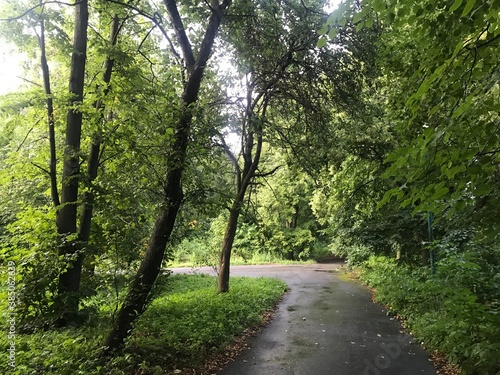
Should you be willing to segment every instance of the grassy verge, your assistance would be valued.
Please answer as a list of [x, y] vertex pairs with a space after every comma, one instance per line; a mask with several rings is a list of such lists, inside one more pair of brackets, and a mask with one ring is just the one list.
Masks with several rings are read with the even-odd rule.
[[[241, 257], [235, 256], [231, 256], [231, 265], [255, 265], [278, 264], [284, 265], [303, 264], [311, 264], [318, 263], [314, 260], [305, 260], [303, 261], [282, 259], [278, 257], [266, 256], [255, 256], [249, 259], [245, 259]], [[172, 261], [168, 263], [168, 268], [193, 267], [212, 266], [209, 264], [202, 264], [195, 262], [184, 261], [182, 262], [176, 261]]]
[[[103, 306], [100, 313], [89, 327], [39, 332], [29, 335], [18, 334], [15, 339], [16, 371], [9, 367], [7, 359], [9, 344], [5, 333], [0, 336], [0, 350], [2, 357], [0, 364], [0, 373], [9, 374], [45, 374], [49, 375], [92, 374], [122, 375], [127, 374], [169, 374], [176, 368], [199, 366], [211, 355], [220, 351], [247, 327], [261, 323], [261, 315], [278, 301], [286, 288], [285, 284], [277, 279], [263, 278], [232, 278], [230, 293], [217, 295], [215, 278], [207, 275], [177, 275], [161, 281], [156, 292], [158, 296], [142, 317], [127, 344], [123, 354], [101, 367], [96, 364], [95, 359], [110, 324], [110, 306]], [[6, 334], [5, 316], [3, 316], [2, 328]]]
[[[397, 264], [394, 260], [381, 257], [373, 257], [361, 268], [361, 280], [371, 287], [375, 288], [375, 300], [388, 306], [392, 311], [403, 319], [411, 333], [429, 349], [434, 349], [447, 355], [449, 360], [462, 368], [462, 374], [487, 375], [496, 375], [500, 370], [500, 366], [498, 361], [500, 349], [500, 316], [499, 302], [492, 290], [481, 284], [479, 265], [472, 263], [451, 263], [448, 259], [438, 265], [438, 272], [433, 277], [428, 268], [412, 268]], [[474, 281], [473, 286], [469, 287], [470, 281]]]

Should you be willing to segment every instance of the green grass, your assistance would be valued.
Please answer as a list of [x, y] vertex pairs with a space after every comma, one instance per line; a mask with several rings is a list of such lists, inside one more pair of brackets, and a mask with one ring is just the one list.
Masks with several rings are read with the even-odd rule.
[[[201, 364], [212, 354], [220, 351], [247, 327], [261, 323], [261, 314], [276, 304], [287, 287], [281, 280], [266, 278], [247, 278], [235, 277], [231, 279], [230, 292], [226, 294], [218, 294], [216, 290], [216, 278], [206, 275], [177, 275], [161, 281], [156, 291], [157, 297], [140, 319], [121, 356], [117, 357], [102, 367], [96, 364], [95, 359], [110, 325], [109, 306], [102, 306], [101, 312], [91, 326], [48, 331], [16, 336], [16, 372], [9, 367], [5, 356], [0, 363], [0, 373], [11, 374], [46, 374], [50, 375], [91, 374], [121, 375], [126, 374], [167, 374], [175, 368], [195, 366]], [[5, 334], [0, 339], [0, 352], [6, 353], [9, 345]], [[2, 317], [2, 328], [5, 327], [5, 317]]]

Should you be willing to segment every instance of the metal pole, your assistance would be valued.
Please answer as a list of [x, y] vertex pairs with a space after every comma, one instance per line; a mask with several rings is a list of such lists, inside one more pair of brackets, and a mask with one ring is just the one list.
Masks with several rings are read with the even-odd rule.
[[434, 239], [433, 232], [433, 226], [432, 226], [434, 218], [432, 212], [430, 212], [429, 211], [427, 220], [428, 226], [429, 242], [431, 247], [430, 248], [431, 273], [434, 275], [436, 270], [436, 254], [435, 249], [433, 243]]

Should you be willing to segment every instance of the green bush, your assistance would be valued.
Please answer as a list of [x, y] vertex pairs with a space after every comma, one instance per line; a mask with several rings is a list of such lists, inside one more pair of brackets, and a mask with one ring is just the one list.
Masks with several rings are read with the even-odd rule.
[[58, 253], [61, 242], [55, 227], [55, 212], [52, 208], [36, 209], [28, 207], [16, 214], [16, 220], [7, 226], [8, 234], [0, 245], [0, 254], [2, 258], [15, 263], [16, 273], [16, 299], [17, 329], [31, 330], [36, 327], [51, 325], [58, 316], [51, 308], [57, 288], [57, 274], [66, 267], [64, 260]]
[[206, 239], [199, 237], [195, 237], [191, 239], [184, 239], [175, 247], [173, 261], [177, 264], [190, 264], [194, 266], [216, 265], [218, 262], [218, 251], [216, 249], [212, 249]]
[[282, 256], [288, 260], [308, 260], [311, 256], [311, 252], [315, 239], [310, 230], [298, 228], [293, 229], [274, 227], [271, 235], [266, 242], [265, 246], [271, 253]]
[[355, 244], [350, 247], [348, 255], [347, 263], [348, 267], [353, 267], [358, 266], [362, 264], [368, 260], [373, 253], [371, 249], [365, 245]]
[[498, 363], [498, 353], [500, 349], [500, 318], [499, 301], [490, 294], [490, 298], [479, 300], [477, 290], [481, 289], [480, 280], [487, 279], [488, 271], [477, 264], [467, 260], [468, 256], [454, 254], [447, 257], [443, 256], [437, 265], [438, 272], [433, 276], [428, 267], [416, 268], [398, 264], [395, 260], [382, 257], [371, 257], [362, 268], [361, 279], [376, 290], [376, 299], [407, 320], [408, 325], [414, 335], [428, 346], [446, 353], [451, 361], [460, 365], [464, 374], [486, 375], [493, 374], [500, 370]]
[[318, 241], [314, 244], [312, 252], [312, 258], [316, 261], [320, 262], [325, 260], [331, 257], [333, 254], [330, 247], [327, 243], [319, 241]]

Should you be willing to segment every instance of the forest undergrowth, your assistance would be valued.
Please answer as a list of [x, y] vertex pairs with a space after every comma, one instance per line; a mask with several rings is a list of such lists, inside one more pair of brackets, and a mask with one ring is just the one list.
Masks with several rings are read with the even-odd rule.
[[[94, 374], [119, 375], [132, 374], [168, 374], [178, 369], [202, 365], [207, 358], [222, 351], [237, 336], [249, 328], [260, 324], [264, 313], [275, 305], [287, 288], [286, 284], [276, 279], [233, 277], [230, 293], [217, 294], [216, 277], [205, 275], [175, 275], [161, 278], [155, 291], [156, 297], [147, 311], [138, 322], [122, 353], [103, 365], [96, 361], [105, 336], [108, 331], [115, 308], [114, 303], [102, 304], [105, 299], [112, 301], [112, 296], [96, 295], [95, 302], [100, 308], [87, 324], [81, 327], [72, 327], [54, 330], [39, 330], [31, 334], [17, 334], [15, 338], [16, 360], [17, 368], [13, 372], [6, 360], [0, 362], [0, 373], [25, 375], [30, 374], [64, 375], [83, 374], [87, 375]], [[10, 344], [5, 334], [0, 339], [0, 351], [7, 353]], [[2, 315], [1, 325], [5, 333], [7, 325], [6, 315]]]

